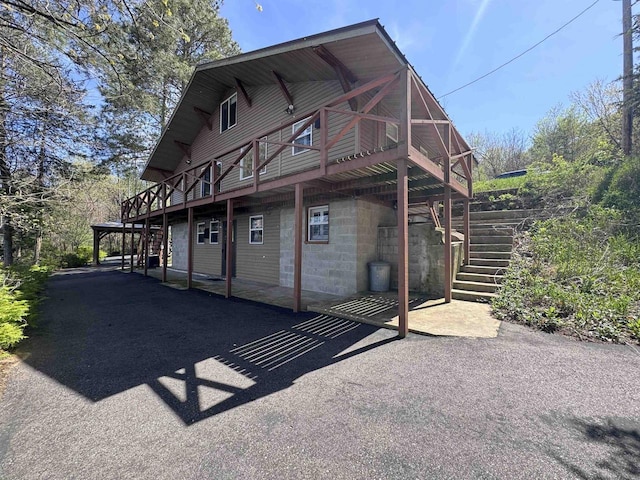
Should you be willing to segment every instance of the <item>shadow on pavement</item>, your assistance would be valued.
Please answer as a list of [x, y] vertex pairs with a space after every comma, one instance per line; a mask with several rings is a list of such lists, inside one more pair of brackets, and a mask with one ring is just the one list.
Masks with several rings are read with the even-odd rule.
[[48, 284], [46, 301], [42, 304], [40, 328], [31, 332], [31, 339], [25, 345], [26, 363], [91, 400], [98, 401], [146, 383], [186, 425], [192, 424], [287, 388], [302, 375], [344, 360], [395, 340], [394, 333], [354, 322], [316, 314], [294, 314], [289, 311], [235, 299], [227, 300], [199, 291], [179, 291], [161, 286], [157, 280], [113, 271], [82, 271], [72, 274], [54, 276]]
[[617, 425], [615, 420], [609, 419], [604, 425], [575, 418], [570, 421], [570, 428], [575, 429], [582, 439], [599, 444], [607, 453], [600, 458], [594, 458], [593, 465], [577, 465], [554, 455], [556, 460], [579, 478], [586, 480], [612, 478], [623, 480], [640, 479], [640, 430], [622, 425]]

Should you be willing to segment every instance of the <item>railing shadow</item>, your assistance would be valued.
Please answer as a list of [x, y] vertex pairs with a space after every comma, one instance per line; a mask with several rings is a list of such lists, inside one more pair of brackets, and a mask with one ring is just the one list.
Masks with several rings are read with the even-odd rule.
[[41, 327], [24, 346], [29, 352], [26, 363], [89, 399], [96, 402], [141, 385], [148, 385], [185, 424], [189, 425], [288, 388], [301, 376], [379, 347], [395, 340], [394, 333], [364, 324], [316, 314], [294, 314], [287, 310], [235, 299], [225, 300], [200, 291], [179, 291], [161, 286], [158, 280], [106, 270], [89, 275], [68, 275], [51, 278], [42, 311]]

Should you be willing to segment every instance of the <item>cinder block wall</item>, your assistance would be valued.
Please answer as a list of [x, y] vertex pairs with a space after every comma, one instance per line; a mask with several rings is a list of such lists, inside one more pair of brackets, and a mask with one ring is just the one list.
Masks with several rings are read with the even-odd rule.
[[[329, 202], [329, 244], [323, 244], [303, 243], [302, 272], [302, 289], [340, 295], [347, 295], [357, 292], [356, 268], [357, 262], [357, 217], [355, 200]], [[293, 288], [294, 212], [293, 208], [281, 210], [280, 221], [280, 285]], [[303, 238], [306, 238], [306, 218], [303, 224]]]
[[183, 270], [187, 270], [187, 254], [188, 256], [187, 247], [188, 247], [187, 240], [187, 234], [188, 232], [187, 223], [178, 223], [174, 224], [171, 224], [172, 257], [172, 268]]
[[378, 253], [378, 227], [383, 226], [391, 226], [396, 225], [397, 221], [396, 211], [389, 206], [386, 206], [361, 200], [357, 200], [358, 245], [357, 252], [357, 291], [365, 291], [369, 289], [368, 262], [379, 260]]
[[[436, 296], [444, 295], [444, 250], [442, 233], [436, 230], [433, 224], [410, 224], [408, 229], [409, 255], [409, 290], [426, 293]], [[378, 247], [380, 254], [380, 259], [391, 264], [391, 289], [398, 289], [398, 266], [397, 261], [398, 249], [397, 226], [391, 227], [382, 227], [378, 229]], [[453, 272], [456, 272], [461, 260], [461, 243], [453, 243]]]

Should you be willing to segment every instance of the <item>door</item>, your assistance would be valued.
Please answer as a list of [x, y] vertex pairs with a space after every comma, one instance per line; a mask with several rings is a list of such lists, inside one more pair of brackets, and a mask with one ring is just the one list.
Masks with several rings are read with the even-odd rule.
[[[226, 276], [227, 267], [226, 262], [226, 246], [227, 222], [223, 221], [219, 224], [221, 225], [222, 241], [222, 249], [221, 247], [222, 255], [222, 267], [221, 272], [222, 276]], [[231, 261], [232, 265], [232, 277], [236, 277], [236, 243], [237, 221], [234, 218], [232, 228], [232, 235], [231, 239], [232, 243]]]

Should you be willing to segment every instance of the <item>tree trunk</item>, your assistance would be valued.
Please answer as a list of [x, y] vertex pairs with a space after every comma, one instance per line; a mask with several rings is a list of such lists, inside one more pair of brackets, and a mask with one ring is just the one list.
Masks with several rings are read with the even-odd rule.
[[13, 231], [10, 220], [10, 218], [8, 215], [3, 218], [3, 239], [4, 243], [3, 260], [3, 265], [6, 267], [13, 265]]
[[[0, 89], [0, 188], [3, 194], [10, 195], [10, 184], [11, 174], [7, 158], [7, 134], [5, 125], [8, 106]], [[4, 245], [3, 258], [3, 265], [7, 267], [13, 264], [13, 228], [11, 222], [11, 218], [9, 214], [5, 214], [3, 218], [2, 227]], [[4, 75], [5, 64], [4, 63], [4, 52], [0, 48], [0, 81], [3, 87], [5, 82]]]

